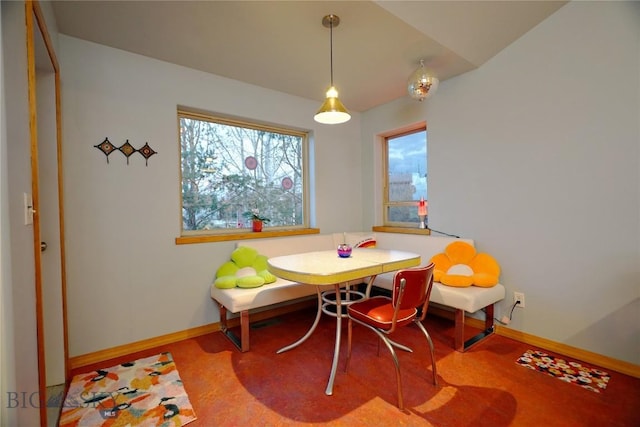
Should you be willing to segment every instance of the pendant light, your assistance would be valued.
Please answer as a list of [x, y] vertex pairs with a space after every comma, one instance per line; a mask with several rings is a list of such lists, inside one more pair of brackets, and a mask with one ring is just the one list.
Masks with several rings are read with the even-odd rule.
[[330, 29], [330, 65], [331, 75], [330, 86], [326, 93], [326, 99], [314, 117], [315, 121], [325, 124], [339, 124], [348, 121], [351, 117], [349, 113], [341, 102], [338, 97], [338, 92], [333, 83], [333, 28], [338, 26], [340, 22], [340, 18], [336, 15], [331, 14], [323, 17], [322, 25]]
[[422, 101], [432, 95], [438, 89], [439, 79], [434, 74], [426, 69], [424, 65], [424, 60], [420, 59], [420, 67], [408, 78], [408, 91], [410, 96], [415, 99]]

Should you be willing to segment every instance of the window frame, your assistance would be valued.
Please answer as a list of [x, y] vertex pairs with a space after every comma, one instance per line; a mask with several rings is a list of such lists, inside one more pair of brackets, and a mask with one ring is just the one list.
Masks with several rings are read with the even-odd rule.
[[[310, 131], [243, 118], [236, 117], [179, 106], [177, 110], [177, 123], [178, 129], [177, 133], [179, 173], [178, 188], [179, 204], [178, 214], [180, 231], [180, 236], [176, 238], [176, 244], [200, 243], [214, 241], [221, 241], [251, 239], [304, 234], [317, 234], [320, 230], [309, 227], [311, 215], [310, 210], [311, 203], [310, 178]], [[183, 194], [182, 190], [183, 178], [182, 155], [182, 137], [180, 129], [180, 121], [184, 118], [209, 122], [218, 124], [287, 135], [301, 138], [301, 167], [300, 176], [302, 180], [302, 224], [296, 225], [265, 227], [262, 232], [252, 232], [251, 227], [237, 228], [219, 228], [203, 230], [185, 230], [183, 220]]]
[[[418, 230], [419, 220], [417, 213], [417, 201], [413, 200], [409, 201], [389, 201], [389, 149], [388, 145], [389, 139], [392, 139], [416, 133], [425, 132], [426, 137], [427, 127], [426, 122], [420, 122], [398, 130], [389, 132], [381, 135], [382, 151], [382, 218], [383, 228], [413, 229]], [[402, 222], [389, 220], [388, 213], [391, 207], [415, 207], [416, 211], [416, 222]], [[428, 138], [426, 138], [425, 145], [425, 149], [428, 157]], [[428, 178], [426, 186], [428, 187]]]

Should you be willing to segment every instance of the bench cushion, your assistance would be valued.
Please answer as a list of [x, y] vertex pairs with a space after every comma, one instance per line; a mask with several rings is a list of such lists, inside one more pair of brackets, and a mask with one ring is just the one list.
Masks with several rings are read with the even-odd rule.
[[[255, 288], [241, 288], [221, 289], [211, 286], [211, 297], [218, 302], [226, 307], [230, 312], [235, 313], [250, 309], [257, 308], [305, 297], [312, 295], [316, 295], [316, 286], [308, 285], [301, 285], [296, 282], [292, 282], [284, 279], [278, 278], [276, 282]], [[333, 288], [331, 285], [327, 290]]]
[[490, 288], [485, 288], [472, 286], [467, 288], [457, 288], [434, 282], [430, 301], [452, 307], [465, 310], [466, 312], [473, 313], [501, 300], [505, 298], [505, 287], [501, 284], [497, 284]]

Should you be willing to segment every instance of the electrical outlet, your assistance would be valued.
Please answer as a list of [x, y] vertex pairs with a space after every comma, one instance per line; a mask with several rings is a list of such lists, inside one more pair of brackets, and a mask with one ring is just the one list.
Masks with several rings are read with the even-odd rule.
[[515, 305], [518, 307], [523, 308], [525, 307], [525, 297], [524, 293], [518, 292], [514, 292], [514, 305], [517, 301], [519, 303]]

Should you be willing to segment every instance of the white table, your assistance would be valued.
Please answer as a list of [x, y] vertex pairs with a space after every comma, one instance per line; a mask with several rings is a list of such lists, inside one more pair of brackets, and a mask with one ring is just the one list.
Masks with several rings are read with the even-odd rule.
[[315, 330], [319, 322], [322, 312], [322, 299], [320, 286], [327, 285], [334, 285], [335, 289], [336, 307], [336, 335], [333, 359], [329, 379], [325, 393], [329, 395], [333, 395], [333, 385], [337, 368], [340, 347], [341, 331], [341, 296], [340, 288], [341, 284], [370, 277], [369, 287], [376, 275], [421, 265], [420, 255], [408, 252], [373, 248], [354, 249], [350, 257], [346, 258], [340, 258], [335, 250], [317, 251], [270, 258], [268, 262], [269, 270], [276, 276], [303, 284], [317, 285], [318, 305], [316, 317], [311, 327], [304, 336], [295, 342], [279, 350], [278, 354], [294, 348], [303, 343]]

